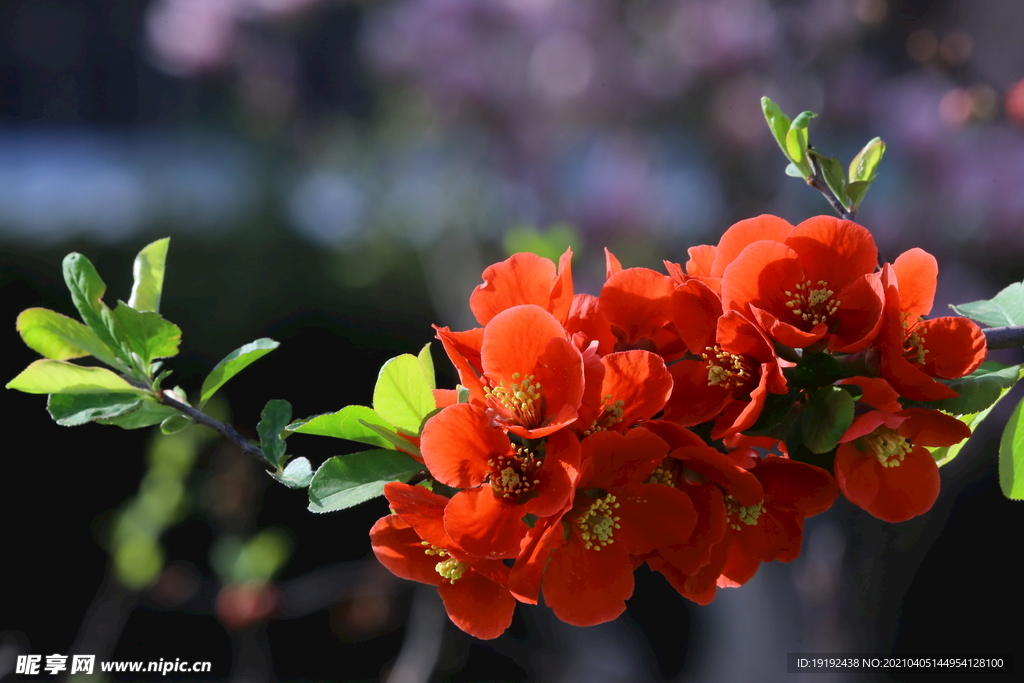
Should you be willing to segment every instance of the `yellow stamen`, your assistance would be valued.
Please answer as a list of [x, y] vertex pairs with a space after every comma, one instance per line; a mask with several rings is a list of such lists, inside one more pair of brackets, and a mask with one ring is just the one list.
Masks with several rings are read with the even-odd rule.
[[575, 523], [585, 544], [585, 548], [598, 551], [603, 547], [613, 543], [614, 530], [621, 527], [616, 523], [621, 519], [612, 512], [620, 506], [613, 494], [608, 494], [602, 498], [597, 499], [590, 507], [576, 518]]
[[906, 455], [912, 450], [912, 446], [907, 440], [895, 430], [885, 426], [879, 426], [874, 432], [858, 439], [856, 443], [860, 450], [873, 454], [884, 468], [900, 466]]
[[809, 280], [804, 283], [795, 285], [796, 292], [787, 290], [783, 293], [790, 299], [784, 304], [791, 310], [798, 323], [806, 323], [813, 327], [821, 323], [831, 323], [842, 301], [833, 300], [834, 291], [829, 288], [827, 282], [823, 280], [819, 280], [816, 285]]
[[747, 507], [741, 506], [736, 498], [729, 493], [724, 496], [729, 526], [737, 531], [741, 530], [740, 523], [752, 526], [757, 524], [757, 520], [763, 511], [764, 501], [759, 502], [755, 505]]
[[[498, 386], [484, 387], [484, 391], [490, 402], [520, 425], [528, 429], [533, 429], [542, 425], [544, 413], [544, 406], [541, 383], [534, 383], [535, 375], [527, 375], [521, 382], [513, 381], [508, 388], [501, 381]], [[514, 373], [511, 378], [518, 381], [521, 377], [521, 373]]]

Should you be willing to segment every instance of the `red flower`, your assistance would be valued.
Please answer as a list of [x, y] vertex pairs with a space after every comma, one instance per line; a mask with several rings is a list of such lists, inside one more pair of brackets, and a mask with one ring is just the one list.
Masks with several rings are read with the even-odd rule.
[[496, 424], [524, 438], [537, 439], [552, 433], [575, 421], [582, 401], [584, 386], [582, 354], [566, 337], [563, 327], [550, 313], [535, 305], [518, 305], [503, 311], [494, 316], [484, 329], [480, 352], [486, 403]]
[[471, 404], [458, 404], [444, 409], [427, 422], [420, 440], [424, 461], [433, 476], [443, 484], [462, 489], [449, 502], [444, 514], [445, 530], [454, 542], [467, 552], [480, 557], [513, 558], [519, 554], [520, 543], [529, 529], [522, 519], [528, 513], [542, 518], [560, 513], [573, 494], [573, 484], [579, 465], [580, 454], [578, 443], [569, 431], [562, 430], [550, 436], [542, 447], [529, 448], [511, 443], [503, 429], [493, 426], [484, 408]]
[[519, 253], [500, 263], [489, 266], [483, 273], [483, 284], [477, 286], [470, 298], [470, 307], [480, 324], [485, 325], [497, 314], [516, 305], [529, 304], [537, 305], [551, 313], [558, 321], [564, 323], [568, 315], [573, 298], [573, 286], [571, 272], [572, 251], [568, 248], [560, 259], [557, 272], [554, 265], [550, 260], [531, 253]]
[[877, 518], [890, 522], [904, 521], [929, 511], [939, 495], [940, 483], [938, 468], [931, 454], [924, 446], [951, 446], [970, 436], [970, 428], [960, 420], [935, 410], [912, 408], [893, 413], [873, 411], [858, 416], [844, 435], [835, 457], [835, 472], [839, 487], [848, 499]]
[[588, 385], [579, 419], [573, 427], [584, 436], [597, 431], [612, 429], [622, 432], [642, 420], [650, 419], [664, 408], [672, 389], [673, 379], [661, 357], [648, 351], [633, 350], [609, 354], [599, 359], [603, 371], [588, 376], [588, 380], [600, 378], [599, 391], [592, 391]]
[[668, 445], [648, 430], [634, 429], [624, 435], [616, 432], [598, 432], [582, 440], [584, 470], [572, 509], [564, 513], [561, 524], [549, 526], [549, 535], [568, 533], [568, 539], [550, 555], [543, 581], [544, 599], [562, 621], [581, 626], [592, 625], [615, 619], [625, 608], [625, 601], [633, 592], [634, 556], [645, 554], [656, 548], [683, 542], [688, 538], [696, 522], [696, 516], [690, 499], [680, 490], [657, 483], [645, 483], [666, 455]]
[[880, 325], [884, 297], [878, 275], [874, 273], [877, 263], [877, 250], [869, 232], [855, 223], [821, 215], [805, 221], [793, 229], [783, 241], [763, 240], [750, 243], [726, 266], [722, 276], [722, 302], [725, 310], [737, 310], [755, 320], [772, 338], [792, 348], [805, 348], [825, 338], [831, 351], [852, 352], [865, 348], [874, 339]]
[[672, 325], [671, 298], [675, 284], [670, 277], [646, 268], [631, 268], [612, 273], [604, 285], [600, 295], [600, 309], [611, 325], [611, 329], [617, 340], [615, 351], [638, 349], [655, 352], [670, 360], [684, 351], [683, 347]]
[[920, 249], [912, 249], [899, 256], [891, 266], [887, 264], [882, 270], [882, 282], [885, 289], [885, 307], [882, 325], [875, 344], [880, 353], [881, 373], [903, 397], [920, 401], [932, 401], [958, 396], [954, 390], [933, 378], [953, 379], [965, 376], [978, 368], [986, 357], [986, 341], [983, 332], [974, 322], [962, 317], [942, 317], [925, 321], [923, 317], [932, 309], [938, 268], [934, 257]]
[[498, 560], [479, 559], [465, 553], [446, 535], [442, 522], [443, 511], [449, 500], [420, 487], [397, 483], [385, 485], [385, 494], [394, 513], [377, 521], [370, 533], [373, 551], [381, 563], [399, 577], [437, 586], [450, 618], [461, 630], [482, 639], [492, 639], [504, 632], [510, 625], [516, 602], [506, 587], [509, 569]]
[[693, 279], [677, 288], [673, 294], [673, 314], [675, 326], [681, 333], [691, 353], [702, 356], [703, 361], [681, 361], [673, 365], [671, 372], [676, 382], [666, 410], [665, 418], [686, 425], [694, 425], [718, 416], [712, 437], [718, 439], [735, 434], [751, 427], [756, 421], [763, 407], [768, 393], [785, 394], [788, 389], [773, 347], [758, 328], [737, 311], [731, 310], [723, 314], [720, 300], [709, 287]]

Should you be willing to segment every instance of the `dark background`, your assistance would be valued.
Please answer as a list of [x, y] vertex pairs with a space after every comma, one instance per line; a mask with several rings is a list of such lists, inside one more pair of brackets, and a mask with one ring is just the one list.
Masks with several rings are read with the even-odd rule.
[[[811, 142], [845, 162], [874, 134], [889, 143], [881, 174], [860, 215], [887, 261], [913, 245], [935, 253], [941, 266], [936, 316], [949, 304], [985, 298], [1024, 276], [1024, 11], [1015, 1], [905, 2], [881, 0], [530, 2], [429, 0], [362, 3], [319, 0], [7, 0], [0, 5], [0, 275], [5, 379], [36, 358], [12, 330], [18, 312], [33, 305], [73, 313], [60, 273], [61, 258], [73, 250], [88, 255], [108, 284], [107, 302], [129, 296], [132, 255], [154, 238], [172, 236], [162, 313], [184, 329], [182, 353], [169, 361], [175, 381], [193, 393], [216, 360], [247, 341], [268, 335], [283, 345], [230, 383], [224, 391], [234, 423], [250, 437], [266, 400], [286, 397], [300, 417], [368, 403], [379, 364], [431, 341], [431, 323], [469, 328], [468, 296], [484, 268], [538, 230], [567, 222], [578, 291], [598, 292], [603, 274], [602, 248], [609, 245], [627, 267], [685, 260], [686, 246], [712, 241], [735, 220], [769, 211], [796, 223], [829, 207], [785, 174], [758, 107], [768, 93], [790, 114], [814, 109]], [[747, 586], [726, 590], [706, 609], [688, 604], [658, 576], [641, 570], [628, 612], [614, 623], [588, 629], [565, 626], [539, 608], [520, 607], [508, 634], [485, 644], [448, 625], [430, 595], [381, 571], [369, 553], [367, 530], [387, 509], [382, 499], [329, 516], [308, 513], [304, 494], [276, 485], [224, 444], [207, 443], [186, 483], [192, 507], [161, 539], [167, 564], [155, 586], [136, 594], [117, 588], [107, 551], [112, 513], [137, 494], [152, 433], [96, 426], [60, 428], [47, 417], [44, 397], [2, 393], [6, 432], [0, 490], [3, 576], [0, 585], [0, 679], [11, 671], [16, 654], [86, 653], [83, 642], [112, 660], [209, 659], [212, 680], [393, 680], [400, 651], [415, 652], [417, 633], [443, 632], [432, 680], [782, 680], [787, 652], [982, 653], [1019, 651], [1019, 628], [1007, 625], [1020, 610], [1018, 505], [1002, 498], [996, 477], [998, 436], [1017, 391], [943, 472], [943, 492], [932, 512], [899, 526], [882, 523], [841, 500], [828, 513], [808, 521], [803, 555], [790, 565], [766, 565]], [[278, 618], [236, 633], [213, 616], [219, 584], [208, 556], [224, 533], [251, 534], [270, 527], [282, 529], [294, 548], [276, 583], [283, 601]], [[289, 447], [314, 462], [356, 448], [297, 435]], [[441, 379], [451, 387], [454, 375], [434, 348]]]

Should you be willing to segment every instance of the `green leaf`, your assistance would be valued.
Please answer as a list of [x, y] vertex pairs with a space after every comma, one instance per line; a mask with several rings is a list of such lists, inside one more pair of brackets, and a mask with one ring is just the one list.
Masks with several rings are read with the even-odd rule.
[[1016, 407], [1007, 423], [1000, 440], [999, 455], [999, 475], [1000, 487], [1007, 498], [1014, 500], [1024, 500], [1024, 401], [1020, 401]]
[[117, 357], [124, 361], [129, 360], [114, 332], [114, 323], [110, 310], [102, 301], [106, 286], [93, 265], [84, 255], [72, 253], [66, 256], [63, 262], [63, 270], [65, 281], [70, 291], [73, 302], [86, 324]]
[[942, 381], [958, 393], [958, 397], [919, 404], [926, 407], [938, 409], [956, 416], [967, 415], [982, 411], [992, 406], [1000, 397], [1003, 390], [1012, 387], [1020, 377], [1021, 366], [1007, 366], [987, 360], [978, 370], [963, 378]]
[[836, 447], [839, 440], [853, 422], [855, 402], [849, 393], [836, 386], [826, 386], [815, 391], [802, 413], [801, 428], [804, 445], [812, 452], [818, 454], [826, 453]]
[[457, 391], [457, 401], [459, 404], [468, 403], [470, 396], [470, 390], [466, 387], [458, 384]]
[[280, 434], [289, 423], [291, 419], [292, 408], [289, 402], [285, 400], [276, 399], [268, 401], [261, 414], [261, 420], [257, 426], [257, 431], [260, 437], [261, 448], [267, 460], [276, 468], [280, 468], [285, 452], [285, 443]]
[[886, 148], [885, 143], [880, 138], [876, 137], [865, 145], [852, 161], [849, 168], [848, 178], [850, 183], [865, 181], [870, 183], [875, 177], [879, 163], [884, 155]]
[[865, 195], [873, 180], [859, 181], [849, 183], [846, 187], [847, 194], [851, 205], [847, 208], [852, 208], [855, 210], [859, 207]]
[[35, 394], [118, 393], [146, 394], [146, 392], [133, 386], [113, 372], [104, 368], [79, 366], [65, 361], [47, 360], [36, 360], [6, 385], [7, 388]]
[[422, 458], [419, 448], [395, 432], [375, 424], [363, 422], [365, 426], [386, 440], [397, 450], [401, 450], [415, 455]]
[[179, 414], [175, 414], [162, 421], [160, 425], [161, 434], [168, 435], [174, 434], [183, 430], [193, 424], [193, 420], [185, 415]]
[[339, 438], [390, 449], [394, 448], [389, 441], [370, 428], [365, 423], [374, 424], [389, 430], [393, 430], [393, 426], [387, 423], [371, 408], [364, 406], [348, 406], [335, 413], [319, 415], [285, 427], [290, 431], [306, 434]]
[[54, 360], [66, 360], [91, 355], [109, 365], [116, 365], [117, 361], [111, 351], [90, 328], [73, 319], [44, 308], [32, 308], [24, 311], [18, 316], [16, 326], [25, 343], [46, 358]]
[[823, 177], [827, 186], [844, 207], [848, 207], [850, 203], [846, 190], [846, 184], [842, 167], [836, 156], [827, 158], [822, 155], [812, 152], [821, 167]]
[[142, 359], [144, 367], [148, 368], [150, 362], [154, 359], [177, 355], [181, 337], [181, 331], [179, 327], [162, 318], [158, 313], [147, 311], [139, 311], [119, 301], [112, 313], [129, 348]]
[[786, 144], [786, 153], [800, 172], [802, 177], [806, 178], [813, 175], [809, 164], [806, 159], [806, 155], [808, 147], [807, 134], [806, 129], [797, 129], [793, 128], [787, 133]]
[[231, 352], [217, 364], [204, 381], [201, 389], [200, 402], [200, 407], [222, 386], [234, 376], [254, 362], [279, 346], [278, 342], [268, 338], [261, 338], [247, 344]]
[[430, 349], [431, 344], [427, 343], [421, 350], [417, 357], [420, 363], [423, 372], [426, 378], [429, 389], [436, 389], [436, 382], [435, 371]]
[[804, 111], [795, 118], [793, 120], [790, 127], [790, 130], [806, 130], [809, 125], [810, 121], [818, 116], [816, 113], [809, 111]]
[[765, 402], [756, 422], [749, 428], [742, 433], [746, 435], [755, 436], [766, 436], [772, 434], [775, 430], [789, 416], [797, 397], [796, 393], [782, 395], [768, 393]]
[[784, 170], [786, 174], [792, 177], [801, 178], [801, 179], [805, 177], [805, 173], [796, 165], [793, 163], [789, 163]]
[[419, 359], [409, 354], [403, 354], [386, 362], [381, 368], [373, 395], [373, 407], [379, 416], [400, 430], [412, 435], [417, 435], [422, 419], [437, 406], [435, 400]]
[[762, 108], [765, 118], [774, 137], [782, 150], [786, 153], [786, 137], [791, 125], [789, 117], [768, 97], [762, 97], [761, 102]]
[[957, 313], [990, 327], [1013, 326], [1024, 325], [1024, 282], [1012, 284], [1002, 290], [990, 300], [985, 300], [962, 304], [950, 307]]
[[792, 371], [792, 375], [789, 381], [790, 386], [803, 389], [815, 389], [832, 384], [843, 377], [843, 369], [837, 360], [828, 353], [812, 353], [803, 356]]
[[407, 455], [396, 451], [382, 450], [371, 450], [343, 456], [336, 456], [325, 461], [313, 476], [309, 486], [309, 511], [320, 513], [348, 508], [381, 495], [386, 484], [394, 481], [405, 482], [424, 469], [423, 465]]
[[136, 257], [133, 266], [134, 283], [128, 305], [134, 309], [141, 311], [159, 312], [165, 269], [165, 264], [169, 243], [169, 238], [163, 238], [152, 243], [143, 248]]
[[50, 394], [48, 398], [47, 409], [53, 419], [59, 424], [65, 426], [78, 426], [98, 419], [117, 417], [138, 408], [143, 401], [137, 394], [125, 393], [93, 394]]
[[306, 457], [297, 457], [290, 461], [281, 474], [268, 473], [275, 479], [286, 486], [295, 489], [304, 488], [308, 487], [311, 481], [313, 474], [310, 463]]
[[176, 410], [156, 401], [144, 400], [136, 408], [117, 417], [97, 419], [97, 423], [107, 425], [117, 426], [127, 430], [149, 427], [157, 424], [161, 424], [171, 417], [182, 415]]

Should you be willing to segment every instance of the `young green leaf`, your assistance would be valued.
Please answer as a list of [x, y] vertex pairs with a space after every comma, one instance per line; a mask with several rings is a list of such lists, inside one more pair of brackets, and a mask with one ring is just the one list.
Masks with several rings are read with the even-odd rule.
[[138, 408], [143, 401], [137, 394], [124, 393], [92, 394], [50, 394], [48, 398], [47, 409], [53, 419], [62, 426], [78, 426], [95, 420], [120, 416]]
[[160, 423], [160, 432], [165, 435], [169, 435], [177, 433], [194, 424], [193, 419], [181, 414], [177, 414], [168, 417]]
[[163, 238], [152, 243], [143, 248], [136, 257], [133, 266], [134, 283], [128, 305], [134, 309], [141, 311], [159, 312], [165, 269], [165, 264], [170, 238]]
[[1002, 290], [990, 300], [985, 300], [962, 304], [951, 307], [955, 312], [990, 327], [1013, 326], [1024, 325], [1024, 282], [1012, 284]]
[[958, 397], [920, 404], [926, 407], [939, 409], [956, 416], [967, 415], [980, 412], [992, 406], [1001, 396], [1002, 391], [1011, 387], [1017, 382], [1020, 376], [1021, 366], [1007, 366], [987, 360], [978, 370], [963, 378], [942, 381], [958, 393]]
[[268, 473], [275, 479], [286, 486], [295, 489], [304, 488], [308, 487], [311, 481], [313, 474], [310, 463], [306, 457], [297, 457], [289, 462], [281, 474]]
[[850, 202], [849, 208], [856, 210], [860, 205], [865, 195], [873, 180], [866, 181], [858, 181], [850, 183], [846, 186], [847, 195]]
[[766, 120], [773, 135], [783, 152], [786, 153], [786, 137], [791, 125], [791, 121], [787, 115], [768, 97], [762, 97], [761, 102], [763, 112]]
[[861, 182], [870, 182], [874, 179], [879, 164], [885, 152], [885, 143], [877, 137], [867, 143], [852, 161], [849, 167], [848, 178], [850, 183]]
[[275, 399], [268, 402], [261, 413], [261, 420], [257, 426], [257, 431], [260, 437], [261, 448], [266, 458], [274, 467], [279, 468], [283, 462], [285, 451], [285, 443], [280, 434], [289, 423], [291, 419], [292, 408], [289, 402], [285, 400]]
[[837, 386], [826, 386], [815, 391], [803, 412], [801, 418], [801, 428], [804, 445], [812, 452], [818, 454], [826, 453], [838, 445], [839, 440], [853, 422], [855, 402], [851, 395]]
[[319, 415], [287, 426], [286, 430], [305, 434], [331, 437], [369, 444], [383, 448], [394, 449], [393, 445], [387, 440], [368, 427], [364, 423], [375, 424], [389, 431], [395, 429], [384, 420], [371, 408], [364, 406], [348, 406], [335, 413]]
[[379, 416], [400, 430], [412, 435], [417, 435], [422, 420], [430, 411], [436, 408], [435, 400], [419, 359], [409, 354], [403, 354], [386, 362], [381, 368], [373, 395], [373, 407]]
[[849, 207], [850, 201], [847, 195], [846, 184], [842, 167], [840, 163], [836, 157], [825, 157], [812, 151], [814, 156], [822, 170], [822, 175], [828, 187], [844, 207]]
[[436, 388], [436, 384], [435, 371], [430, 349], [431, 344], [427, 343], [421, 350], [417, 357], [427, 381], [428, 387], [432, 390]]
[[158, 313], [147, 311], [139, 311], [119, 301], [113, 315], [128, 347], [141, 358], [145, 367], [155, 358], [171, 357], [177, 354], [181, 338], [181, 331], [179, 327], [162, 318]]
[[336, 456], [325, 461], [313, 476], [309, 486], [309, 511], [320, 513], [348, 508], [381, 495], [386, 484], [393, 481], [406, 482], [423, 469], [423, 465], [403, 453], [385, 450], [371, 450], [343, 456]]
[[999, 454], [999, 473], [1000, 487], [1006, 497], [1015, 500], [1024, 500], [1024, 400], [1016, 406], [1005, 428], [1000, 441]]
[[102, 301], [106, 286], [93, 265], [84, 255], [72, 253], [66, 256], [63, 262], [63, 270], [65, 281], [70, 291], [73, 302], [86, 324], [113, 353], [116, 357], [128, 365], [128, 354], [121, 344], [116, 333], [116, 324], [109, 309]]
[[47, 360], [36, 360], [6, 385], [7, 388], [35, 394], [76, 393], [128, 393], [143, 394], [147, 392], [133, 386], [113, 372], [104, 368], [79, 366], [65, 361]]
[[268, 338], [261, 338], [247, 344], [231, 352], [217, 364], [204, 381], [201, 390], [199, 408], [222, 386], [234, 376], [254, 362], [279, 346], [278, 342]]
[[25, 343], [46, 358], [53, 360], [66, 360], [91, 355], [109, 365], [115, 365], [117, 361], [109, 349], [90, 328], [73, 319], [44, 308], [32, 308], [24, 311], [18, 316], [16, 326]]
[[117, 426], [127, 430], [143, 428], [164, 423], [168, 418], [181, 415], [178, 411], [163, 404], [150, 400], [143, 400], [136, 408], [118, 416], [114, 417], [97, 419], [98, 424]]

